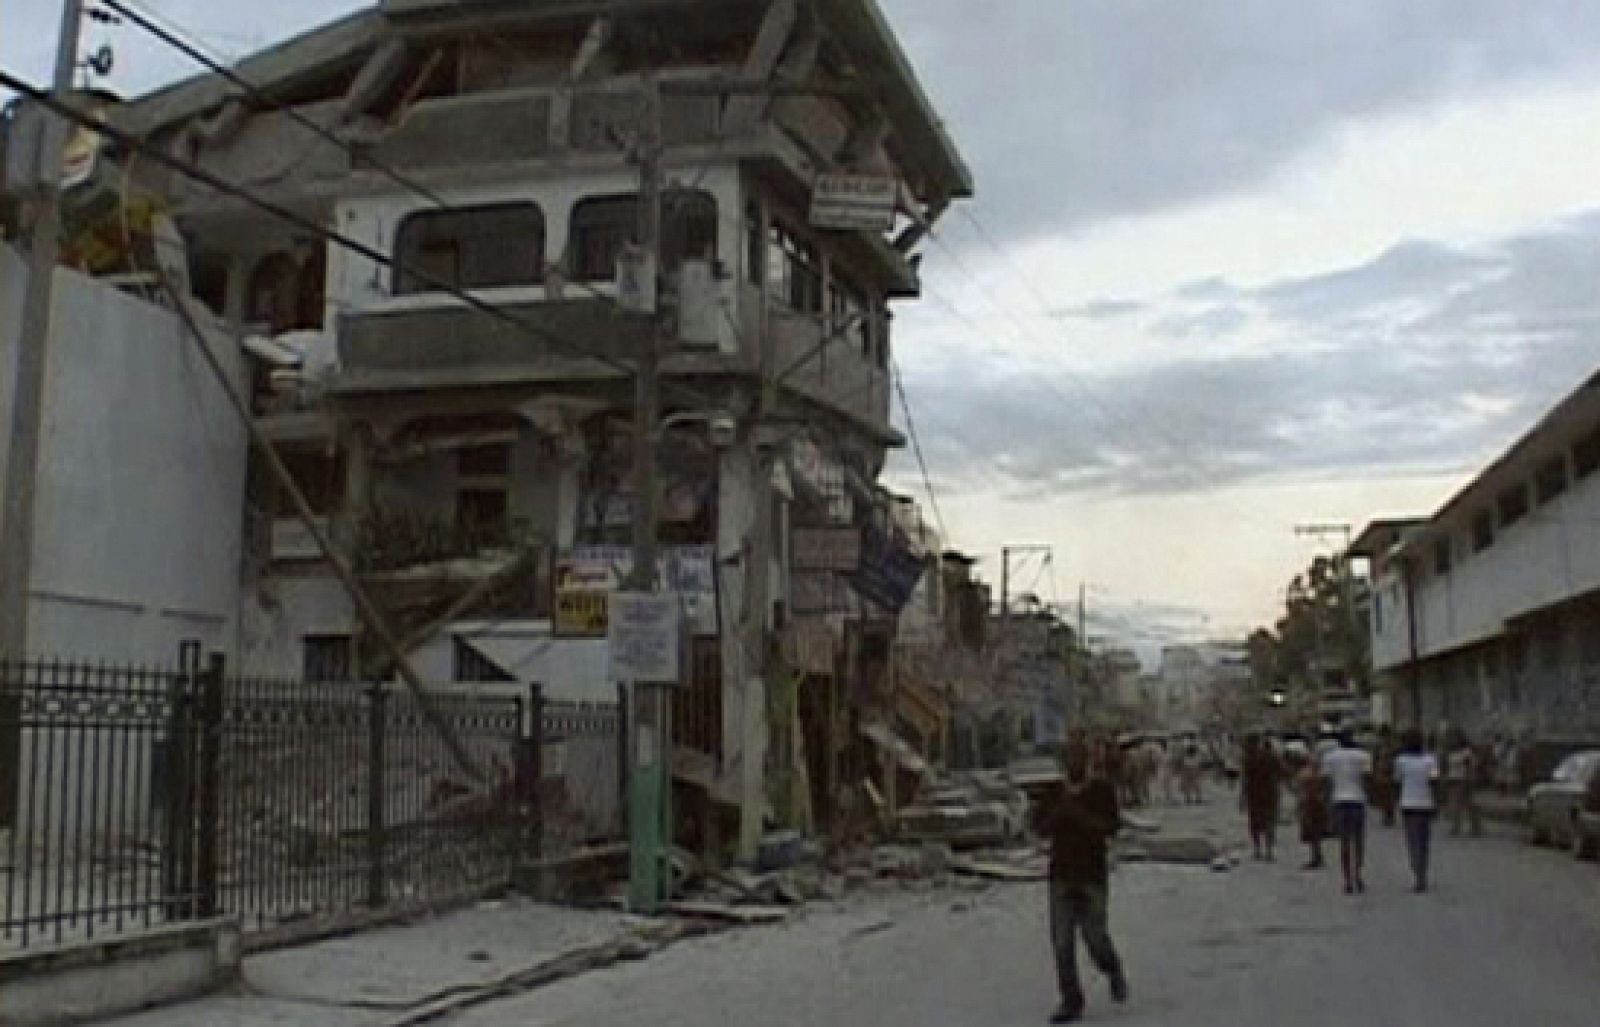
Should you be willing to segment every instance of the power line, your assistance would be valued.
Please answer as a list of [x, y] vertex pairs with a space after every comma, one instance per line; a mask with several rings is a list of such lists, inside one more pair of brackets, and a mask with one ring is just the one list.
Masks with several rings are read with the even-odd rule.
[[[292, 225], [316, 237], [394, 271], [397, 262], [376, 248], [317, 222], [193, 164], [170, 155], [146, 141], [80, 111], [11, 74], [0, 69], [0, 85], [9, 88], [68, 120], [98, 133], [156, 163]], [[478, 312], [536, 338], [555, 351], [579, 359], [586, 359], [615, 370], [626, 379], [636, 373], [630, 364], [593, 351], [542, 326], [515, 315], [423, 270], [407, 268], [404, 272], [424, 284], [458, 300]], [[663, 384], [699, 406], [715, 402], [700, 391], [670, 381]]]
[[930, 476], [907, 396], [899, 370], [897, 361], [891, 360], [890, 374], [906, 420], [907, 430], [935, 520], [938, 525], [943, 543], [948, 545], [951, 540], [938, 502], [938, 498]]
[[[399, 186], [427, 200], [443, 211], [457, 210], [439, 193], [357, 147], [298, 111], [268, 95], [265, 90], [175, 36], [176, 30], [194, 36], [177, 25], [175, 31], [167, 31], [129, 10], [123, 0], [98, 0], [138, 26], [241, 89], [261, 107], [282, 113], [357, 162], [372, 168]], [[855, 329], [853, 321], [847, 320], [828, 331], [810, 351], [797, 359], [779, 375], [777, 383], [780, 387], [786, 378]], [[684, 197], [699, 190], [711, 170], [711, 159], [702, 162], [693, 179], [687, 186], [677, 185], [666, 195], [669, 203], [681, 202]], [[616, 299], [587, 282], [569, 282], [590, 296], [615, 305]], [[718, 223], [728, 225], [741, 235], [748, 227], [742, 219], [719, 212]], [[712, 156], [722, 152], [726, 141], [719, 133]], [[835, 403], [844, 403], [860, 389], [852, 389], [849, 395], [834, 398]], [[694, 402], [703, 405], [712, 401], [707, 397], [695, 395]], [[736, 337], [740, 334], [739, 325], [727, 317]], [[680, 387], [680, 395], [692, 395]], [[176, 25], [171, 19], [163, 19], [170, 25]]]

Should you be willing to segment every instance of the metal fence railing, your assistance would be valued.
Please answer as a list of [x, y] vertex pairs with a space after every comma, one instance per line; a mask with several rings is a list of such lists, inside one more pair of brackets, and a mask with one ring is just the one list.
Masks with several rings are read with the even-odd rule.
[[541, 857], [558, 857], [590, 843], [617, 840], [625, 835], [621, 792], [624, 782], [622, 735], [625, 729], [618, 703], [541, 702], [542, 724], [538, 797], [540, 820], [539, 844]]
[[194, 796], [173, 764], [175, 738], [187, 732], [197, 694], [195, 677], [174, 671], [53, 662], [0, 663], [0, 741], [16, 771], [1, 811], [0, 946], [23, 946], [41, 941], [60, 942], [145, 927], [200, 913], [196, 872], [200, 866], [190, 837], [178, 829], [183, 818], [200, 812]]
[[[0, 744], [16, 783], [0, 782], [0, 948], [61, 943], [220, 914], [236, 916], [251, 943], [293, 938], [398, 909], [443, 906], [508, 884], [518, 862], [602, 839], [621, 838], [621, 717], [615, 704], [544, 703], [536, 686], [528, 694], [427, 692], [428, 716], [410, 692], [393, 686], [229, 678], [220, 659], [182, 669], [147, 669], [52, 661], [0, 662]], [[434, 721], [454, 733], [482, 778], [472, 780], [456, 764]]]

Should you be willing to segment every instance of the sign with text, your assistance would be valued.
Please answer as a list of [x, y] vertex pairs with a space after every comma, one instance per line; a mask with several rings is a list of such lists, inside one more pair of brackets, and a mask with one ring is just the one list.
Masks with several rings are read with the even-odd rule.
[[[632, 571], [633, 555], [630, 546], [579, 546], [557, 557], [554, 570], [554, 634], [561, 637], [604, 637], [607, 633], [607, 596], [622, 588]], [[706, 545], [669, 546], [659, 552], [658, 587], [680, 600], [690, 631], [699, 636], [718, 634], [714, 546]]]
[[892, 228], [898, 194], [898, 182], [892, 178], [857, 175], [819, 175], [814, 183], [809, 219], [814, 227], [839, 230], [885, 232]]
[[680, 625], [678, 596], [668, 593], [613, 592], [609, 598], [608, 638], [610, 651], [611, 677], [616, 681], [676, 684], [680, 678], [679, 649]]
[[883, 529], [873, 524], [863, 528], [860, 565], [850, 579], [857, 593], [893, 613], [898, 613], [910, 598], [926, 567], [925, 559], [912, 551], [897, 531]]

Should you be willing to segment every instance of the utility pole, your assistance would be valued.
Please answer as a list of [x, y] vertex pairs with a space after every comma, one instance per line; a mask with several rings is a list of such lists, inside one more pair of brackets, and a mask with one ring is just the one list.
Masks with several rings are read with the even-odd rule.
[[[28, 204], [26, 222], [30, 236], [28, 281], [22, 307], [0, 517], [0, 658], [19, 660], [27, 655], [35, 518], [35, 500], [54, 274], [59, 254], [59, 185], [64, 135], [47, 130], [40, 133], [39, 178], [35, 197]], [[72, 91], [82, 19], [81, 0], [64, 0], [52, 86], [54, 98], [66, 101]], [[4, 719], [8, 726], [0, 738], [0, 826], [9, 826], [16, 815], [16, 786], [20, 753], [20, 725], [10, 709]], [[61, 121], [54, 113], [43, 113], [47, 127]]]
[[1017, 544], [1019, 545], [1002, 546], [1001, 603], [1001, 611], [1002, 637], [1004, 636], [1010, 613], [1009, 578], [1010, 558], [1014, 554], [1044, 553], [1047, 557], [1053, 553], [1053, 547], [1046, 544]]
[[[23, 301], [5, 473], [3, 519], [0, 537], [0, 655], [15, 659], [23, 657], [28, 647], [28, 610], [31, 581], [36, 485], [55, 268], [59, 258], [59, 183], [64, 136], [47, 130], [41, 133], [40, 176], [36, 195], [27, 206], [30, 241], [28, 282]], [[81, 25], [81, 0], [64, 0], [52, 90], [56, 99], [66, 99], [72, 90]], [[60, 120], [54, 113], [43, 114], [50, 125]]]
[[[637, 244], [643, 258], [641, 289], [647, 302], [640, 305], [650, 324], [637, 357], [635, 375], [633, 558], [630, 588], [642, 592], [656, 592], [657, 578], [659, 468], [656, 451], [660, 393], [661, 169], [661, 96], [657, 78], [648, 71], [642, 78], [636, 140], [639, 169]], [[634, 734], [633, 758], [629, 762], [630, 910], [653, 915], [669, 891], [667, 853], [671, 835], [671, 766], [670, 685], [630, 681], [633, 711], [628, 720]]]
[[[1297, 536], [1321, 539], [1331, 536], [1343, 537], [1343, 547], [1337, 552], [1336, 563], [1340, 579], [1340, 592], [1349, 638], [1352, 642], [1358, 629], [1353, 608], [1353, 592], [1349, 565], [1350, 559], [1349, 549], [1352, 542], [1352, 526], [1346, 523], [1314, 523], [1295, 526], [1294, 531]], [[1324, 649], [1324, 638], [1322, 608], [1313, 582], [1312, 595], [1318, 666], [1318, 675], [1315, 683], [1319, 718], [1321, 717], [1324, 686], [1321, 663]], [[1346, 645], [1340, 661], [1346, 676], [1346, 686], [1350, 684], [1353, 669], [1348, 658], [1352, 655]]]

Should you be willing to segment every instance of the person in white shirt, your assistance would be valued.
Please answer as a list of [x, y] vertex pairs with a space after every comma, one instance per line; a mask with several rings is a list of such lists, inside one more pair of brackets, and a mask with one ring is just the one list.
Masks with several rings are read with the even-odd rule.
[[1363, 876], [1367, 796], [1366, 781], [1372, 770], [1371, 755], [1354, 745], [1350, 734], [1347, 730], [1339, 736], [1338, 745], [1322, 757], [1322, 772], [1331, 782], [1332, 816], [1334, 829], [1339, 838], [1345, 894], [1365, 891]]
[[1437, 757], [1426, 751], [1420, 730], [1410, 729], [1403, 734], [1401, 753], [1396, 757], [1394, 771], [1400, 786], [1400, 807], [1410, 863], [1414, 878], [1414, 892], [1427, 892], [1432, 824], [1437, 808], [1433, 791], [1440, 772]]

